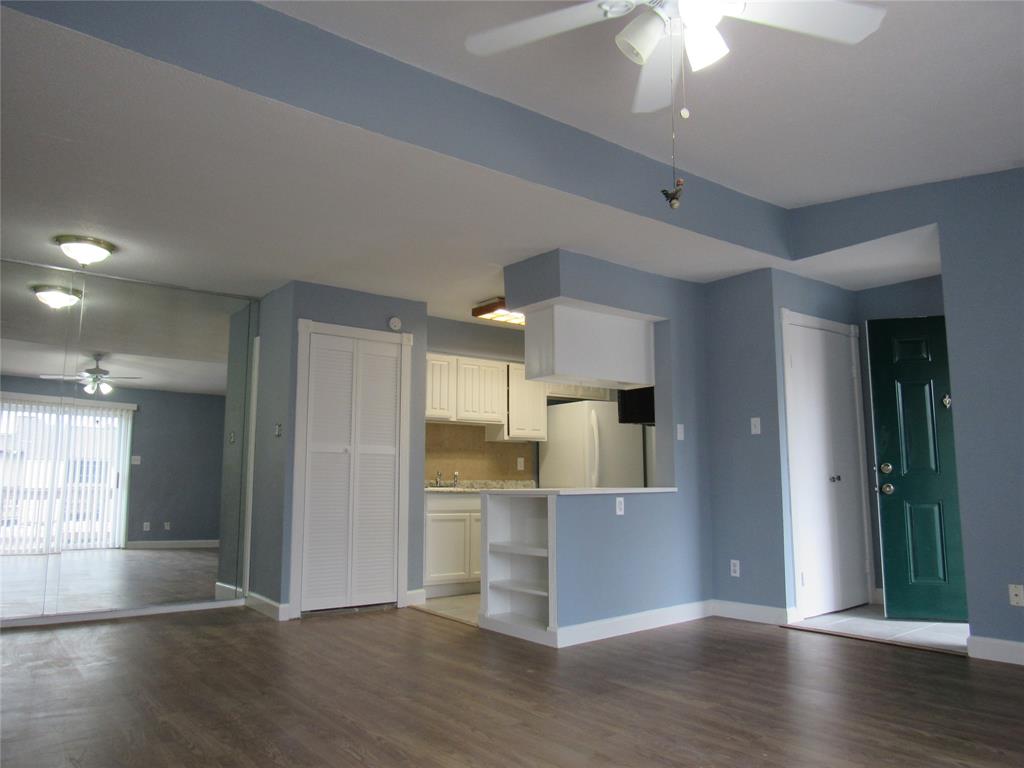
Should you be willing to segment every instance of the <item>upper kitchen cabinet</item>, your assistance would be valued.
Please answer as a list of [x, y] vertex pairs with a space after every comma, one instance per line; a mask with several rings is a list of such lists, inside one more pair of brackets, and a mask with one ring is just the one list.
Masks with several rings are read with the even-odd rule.
[[431, 354], [427, 354], [426, 373], [427, 377], [426, 392], [426, 418], [434, 420], [454, 420], [456, 416], [457, 376], [456, 370], [457, 360], [455, 356]]
[[507, 406], [507, 363], [495, 361], [458, 357], [457, 365], [456, 420], [479, 423], [504, 423]]
[[528, 440], [547, 441], [547, 389], [545, 383], [526, 380], [525, 365], [511, 362], [508, 366], [508, 414], [507, 427], [508, 437]]

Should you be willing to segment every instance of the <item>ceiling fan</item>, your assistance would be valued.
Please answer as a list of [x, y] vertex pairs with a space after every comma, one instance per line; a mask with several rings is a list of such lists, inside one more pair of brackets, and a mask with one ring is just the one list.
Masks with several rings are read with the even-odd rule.
[[828, 2], [725, 2], [721, 0], [592, 0], [471, 35], [466, 40], [466, 48], [475, 55], [488, 56], [610, 19], [625, 17], [638, 7], [640, 11], [615, 38], [616, 45], [628, 59], [641, 67], [632, 109], [634, 113], [656, 112], [672, 105], [672, 88], [665, 88], [666, 76], [674, 66], [673, 46], [665, 40], [681, 37], [682, 49], [693, 73], [716, 62], [730, 51], [717, 26], [724, 16], [850, 45], [859, 43], [879, 28], [887, 10], [878, 6], [835, 0]]
[[88, 394], [94, 394], [97, 390], [104, 395], [108, 394], [114, 389], [109, 382], [114, 381], [136, 380], [142, 378], [135, 376], [111, 376], [109, 371], [99, 366], [103, 355], [97, 352], [94, 356], [95, 366], [84, 370], [75, 375], [57, 374], [41, 374], [39, 378], [49, 380], [75, 381], [83, 384], [83, 390]]

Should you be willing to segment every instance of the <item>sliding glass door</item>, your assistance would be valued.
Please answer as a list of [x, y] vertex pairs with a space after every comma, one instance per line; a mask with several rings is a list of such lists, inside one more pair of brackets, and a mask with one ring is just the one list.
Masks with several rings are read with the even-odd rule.
[[95, 404], [78, 400], [4, 393], [0, 408], [0, 555], [48, 554], [71, 550], [120, 548], [124, 545], [129, 457], [133, 407], [115, 403]]

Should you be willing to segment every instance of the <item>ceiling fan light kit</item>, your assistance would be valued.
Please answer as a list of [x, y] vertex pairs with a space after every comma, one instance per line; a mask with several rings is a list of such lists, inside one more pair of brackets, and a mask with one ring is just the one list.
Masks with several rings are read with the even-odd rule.
[[645, 65], [656, 48], [666, 34], [666, 29], [668, 25], [667, 19], [657, 11], [645, 10], [628, 24], [615, 38], [615, 43], [624, 56], [634, 63], [641, 66]]

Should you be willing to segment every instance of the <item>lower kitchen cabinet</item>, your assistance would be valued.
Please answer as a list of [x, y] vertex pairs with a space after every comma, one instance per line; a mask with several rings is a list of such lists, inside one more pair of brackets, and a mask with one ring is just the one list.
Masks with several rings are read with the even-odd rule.
[[425, 521], [425, 565], [424, 586], [475, 581], [480, 579], [480, 547], [481, 529], [480, 498], [478, 494], [428, 494]]

